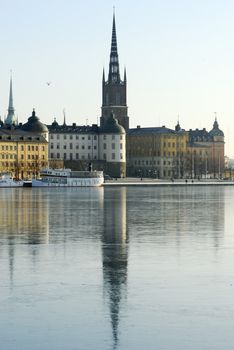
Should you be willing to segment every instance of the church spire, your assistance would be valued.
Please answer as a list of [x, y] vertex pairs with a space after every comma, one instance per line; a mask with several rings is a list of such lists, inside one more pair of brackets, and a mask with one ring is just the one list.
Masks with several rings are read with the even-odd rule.
[[120, 82], [119, 64], [118, 57], [117, 41], [116, 30], [115, 18], [115, 14], [114, 12], [113, 17], [112, 31], [111, 50], [110, 54], [109, 73], [109, 82], [115, 83]]
[[5, 124], [10, 125], [16, 125], [17, 123], [17, 119], [15, 115], [15, 112], [13, 104], [13, 100], [12, 83], [12, 77], [11, 75], [10, 82], [10, 87], [9, 98], [8, 113], [5, 122]]

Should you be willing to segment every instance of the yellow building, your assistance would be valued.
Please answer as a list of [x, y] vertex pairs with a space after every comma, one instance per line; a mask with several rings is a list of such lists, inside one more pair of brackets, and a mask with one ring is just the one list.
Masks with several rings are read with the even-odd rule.
[[146, 176], [162, 178], [179, 178], [185, 176], [187, 147], [188, 143], [188, 133], [180, 128], [178, 123], [175, 130], [169, 129], [164, 126], [162, 127], [156, 127], [142, 128], [138, 126], [136, 129], [129, 129], [127, 136], [127, 160], [128, 176]]
[[1, 124], [0, 133], [0, 172], [11, 172], [13, 176], [18, 179], [31, 178], [39, 174], [40, 169], [48, 165], [48, 131], [47, 126], [41, 123], [33, 110], [32, 116], [29, 117], [27, 123], [17, 125]]

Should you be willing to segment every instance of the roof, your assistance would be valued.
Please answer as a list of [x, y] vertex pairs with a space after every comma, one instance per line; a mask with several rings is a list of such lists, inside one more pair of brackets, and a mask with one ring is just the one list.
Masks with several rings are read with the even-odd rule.
[[28, 118], [28, 122], [24, 124], [23, 123], [22, 130], [24, 130], [29, 132], [40, 133], [44, 133], [48, 132], [48, 129], [46, 125], [40, 122], [39, 118], [36, 116], [35, 111], [36, 110], [33, 110], [32, 114], [33, 115]]
[[100, 133], [104, 133], [104, 134], [108, 133], [113, 134], [124, 134], [126, 133], [124, 127], [119, 124], [117, 119], [115, 117], [113, 111], [110, 116], [105, 120], [104, 124], [99, 130]]
[[[178, 132], [172, 129], [167, 128], [164, 126], [162, 127], [145, 127], [141, 128], [141, 127], [136, 128], [132, 128], [128, 130], [128, 135], [139, 135], [156, 134], [178, 134]], [[180, 132], [181, 134], [181, 131]]]
[[74, 123], [71, 125], [60, 125], [56, 122], [57, 123], [53, 122], [51, 125], [47, 125], [48, 130], [49, 128], [49, 133], [65, 133], [85, 133], [83, 134], [91, 133], [95, 133], [95, 135], [98, 131], [98, 127], [95, 123], [91, 126], [78, 126]]

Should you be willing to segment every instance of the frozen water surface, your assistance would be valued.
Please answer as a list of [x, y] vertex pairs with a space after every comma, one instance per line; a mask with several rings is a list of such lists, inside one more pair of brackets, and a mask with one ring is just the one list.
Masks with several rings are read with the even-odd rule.
[[113, 349], [124, 350], [169, 350], [173, 349], [208, 350], [233, 349], [234, 339], [234, 187], [133, 188], [63, 189], [0, 189], [0, 341], [2, 350], [109, 350]]

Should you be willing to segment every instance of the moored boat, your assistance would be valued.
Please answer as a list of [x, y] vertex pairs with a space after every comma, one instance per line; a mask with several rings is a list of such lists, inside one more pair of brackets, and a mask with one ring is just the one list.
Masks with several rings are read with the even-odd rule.
[[52, 169], [48, 168], [44, 169], [40, 172], [40, 179], [32, 179], [32, 187], [97, 187], [102, 185], [104, 181], [103, 171], [73, 171], [70, 169]]
[[6, 172], [7, 173], [1, 173], [0, 176], [0, 187], [23, 187], [24, 181], [22, 180], [14, 180], [11, 174]]

